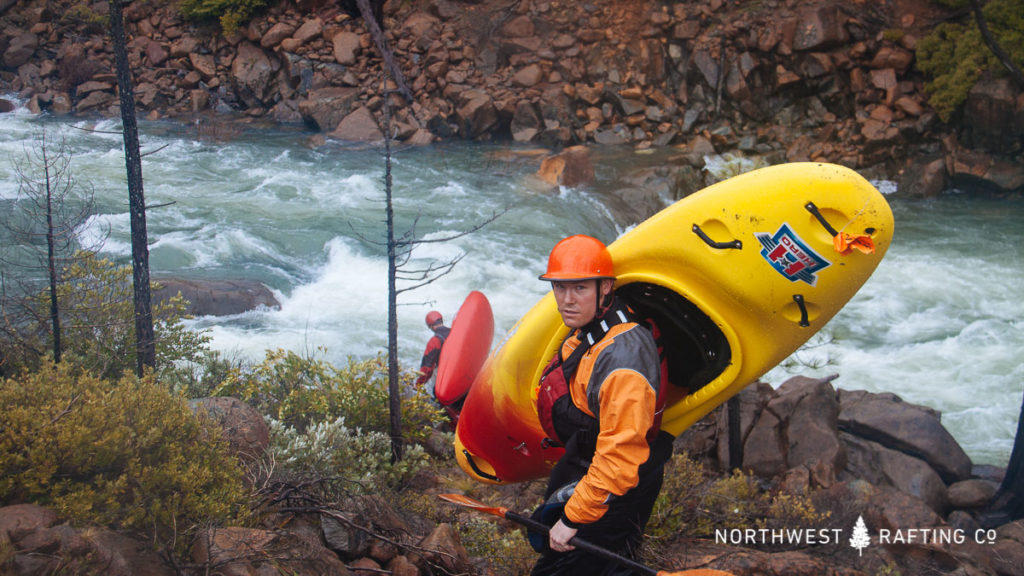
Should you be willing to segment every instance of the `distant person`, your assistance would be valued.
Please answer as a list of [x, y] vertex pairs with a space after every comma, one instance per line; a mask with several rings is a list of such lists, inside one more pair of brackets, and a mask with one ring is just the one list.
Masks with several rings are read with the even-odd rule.
[[421, 374], [415, 383], [418, 386], [423, 386], [429, 381], [438, 365], [442, 348], [450, 332], [450, 328], [445, 326], [442, 314], [435, 309], [427, 313], [425, 320], [427, 327], [433, 332], [433, 336], [429, 339], [422, 357], [420, 369]]
[[659, 354], [653, 332], [635, 316], [633, 310], [613, 291], [615, 276], [611, 255], [603, 243], [589, 236], [575, 235], [562, 240], [551, 250], [546, 273], [539, 278], [551, 283], [557, 309], [570, 332], [542, 376], [538, 398], [538, 414], [550, 445], [565, 447], [565, 452], [552, 470], [544, 496], [546, 501], [534, 514], [534, 518], [552, 526], [547, 539], [531, 536], [531, 543], [543, 553], [530, 573], [534, 576], [617, 576], [634, 572], [575, 547], [569, 542], [575, 536], [635, 560], [639, 557], [643, 532], [661, 488], [665, 462], [671, 457], [673, 436], [660, 430], [660, 411], [664, 405]]

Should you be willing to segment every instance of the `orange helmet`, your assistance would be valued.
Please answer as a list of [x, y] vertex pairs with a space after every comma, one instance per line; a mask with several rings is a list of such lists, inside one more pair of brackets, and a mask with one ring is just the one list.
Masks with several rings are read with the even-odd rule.
[[538, 278], [547, 281], [570, 281], [600, 279], [614, 279], [615, 277], [611, 255], [605, 245], [598, 239], [584, 235], [574, 235], [561, 240], [555, 245], [550, 254], [546, 273]]
[[444, 320], [440, 312], [432, 310], [433, 311], [428, 312], [425, 319], [427, 327], [431, 327], [435, 324]]

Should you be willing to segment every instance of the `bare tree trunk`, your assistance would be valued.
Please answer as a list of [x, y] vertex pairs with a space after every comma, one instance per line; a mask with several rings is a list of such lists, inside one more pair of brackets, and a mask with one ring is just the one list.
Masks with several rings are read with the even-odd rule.
[[383, 31], [378, 23], [368, 0], [357, 0], [365, 24], [373, 39], [384, 62], [386, 70], [397, 84], [399, 90], [409, 103], [414, 101], [412, 93], [405, 81], [404, 76], [386, 42]]
[[384, 113], [385, 177], [386, 217], [388, 264], [388, 368], [389, 390], [390, 432], [392, 447], [392, 460], [397, 461], [402, 460], [404, 449], [404, 440], [402, 435], [401, 394], [399, 377], [397, 334], [398, 330], [397, 315], [397, 244], [394, 228], [394, 214], [392, 198], [392, 183], [390, 137], [390, 106], [389, 97], [385, 94]]
[[979, 0], [970, 0], [971, 7], [975, 17], [976, 22], [983, 38], [988, 47], [1008, 71], [1011, 77], [1020, 90], [1024, 90], [1024, 73], [1013, 61], [1009, 54], [1005, 52], [999, 44], [989, 29], [985, 18], [982, 12], [981, 4]]
[[137, 127], [132, 77], [127, 55], [123, 17], [120, 0], [110, 0], [111, 32], [115, 53], [126, 162], [129, 199], [133, 270], [133, 293], [137, 355], [137, 372], [141, 377], [146, 367], [155, 367], [155, 340], [151, 304], [148, 243], [140, 148]]
[[61, 330], [57, 288], [58, 282], [58, 273], [56, 259], [56, 243], [53, 212], [54, 208], [53, 188], [51, 183], [49, 158], [44, 140], [43, 152], [43, 163], [45, 167], [46, 201], [45, 209], [47, 250], [47, 269], [49, 282], [50, 304], [50, 316], [53, 335], [53, 348], [54, 362], [59, 363], [62, 355]]

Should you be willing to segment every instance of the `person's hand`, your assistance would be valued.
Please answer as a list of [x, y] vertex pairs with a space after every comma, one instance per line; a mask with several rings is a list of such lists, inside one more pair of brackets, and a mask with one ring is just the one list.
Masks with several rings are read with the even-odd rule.
[[575, 549], [569, 542], [577, 533], [577, 529], [566, 526], [560, 519], [551, 529], [549, 533], [549, 545], [551, 549], [557, 552], [566, 552]]

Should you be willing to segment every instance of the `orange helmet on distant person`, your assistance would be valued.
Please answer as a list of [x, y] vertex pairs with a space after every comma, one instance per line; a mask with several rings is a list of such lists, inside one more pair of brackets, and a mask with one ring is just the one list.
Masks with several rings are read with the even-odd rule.
[[433, 327], [437, 322], [443, 322], [443, 318], [441, 313], [435, 310], [433, 310], [427, 313], [425, 320], [428, 327]]
[[611, 256], [606, 246], [598, 239], [584, 235], [574, 235], [559, 241], [552, 250], [548, 258], [547, 272], [539, 277], [543, 281], [575, 281], [597, 279], [614, 279], [615, 275]]

